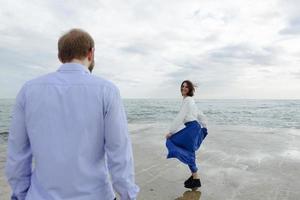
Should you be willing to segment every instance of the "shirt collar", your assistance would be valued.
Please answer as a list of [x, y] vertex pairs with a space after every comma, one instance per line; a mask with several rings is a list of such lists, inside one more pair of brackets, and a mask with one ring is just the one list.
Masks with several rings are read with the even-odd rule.
[[90, 72], [84, 65], [76, 63], [65, 63], [63, 64], [59, 67], [57, 71], [60, 72], [78, 72], [89, 73], [90, 75]]

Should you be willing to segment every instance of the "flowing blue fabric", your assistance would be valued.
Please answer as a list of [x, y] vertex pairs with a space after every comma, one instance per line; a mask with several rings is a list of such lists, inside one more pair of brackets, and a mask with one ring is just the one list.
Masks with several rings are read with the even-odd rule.
[[185, 164], [187, 164], [190, 168], [192, 172], [196, 172], [197, 170], [195, 159], [195, 153], [199, 148], [202, 142], [208, 134], [207, 129], [203, 127], [195, 120], [196, 121], [192, 121], [185, 123], [185, 128], [172, 135], [168, 140], [167, 138], [166, 144], [168, 151], [167, 159], [168, 158], [176, 158], [178, 159]]

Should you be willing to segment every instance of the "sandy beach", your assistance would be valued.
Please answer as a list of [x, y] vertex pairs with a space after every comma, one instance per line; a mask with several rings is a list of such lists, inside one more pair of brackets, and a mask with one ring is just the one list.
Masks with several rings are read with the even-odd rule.
[[[129, 124], [129, 128], [132, 140], [135, 158], [136, 180], [141, 189], [138, 199], [143, 200], [171, 200], [175, 199], [188, 200], [282, 200], [300, 200], [300, 183], [299, 179], [300, 175], [300, 131], [295, 129], [259, 129], [250, 127], [232, 126], [217, 126], [211, 125], [209, 128], [209, 134], [197, 155], [197, 159], [202, 185], [201, 190], [192, 192], [183, 187], [183, 182], [189, 175], [189, 171], [187, 167], [179, 162], [175, 159], [167, 160], [164, 136], [167, 126], [163, 124]], [[3, 140], [0, 143], [0, 199], [3, 200], [9, 199], [10, 192], [5, 180], [3, 172], [6, 152], [6, 146]]]

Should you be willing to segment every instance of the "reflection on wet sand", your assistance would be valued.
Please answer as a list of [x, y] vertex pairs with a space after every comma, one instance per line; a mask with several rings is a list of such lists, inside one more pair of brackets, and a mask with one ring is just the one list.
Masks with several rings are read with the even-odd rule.
[[175, 199], [176, 200], [200, 200], [201, 194], [201, 192], [199, 191], [192, 191], [188, 190], [190, 191], [185, 191], [182, 196]]

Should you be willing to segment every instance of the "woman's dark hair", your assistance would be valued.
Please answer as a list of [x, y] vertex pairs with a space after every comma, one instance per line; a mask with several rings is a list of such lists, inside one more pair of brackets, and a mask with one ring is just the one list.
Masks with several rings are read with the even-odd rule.
[[189, 90], [189, 93], [188, 91], [187, 95], [192, 97], [193, 96], [194, 96], [195, 89], [195, 85], [190, 81], [188, 80], [184, 80], [181, 85], [180, 90], [181, 92], [184, 83], [186, 83]]

